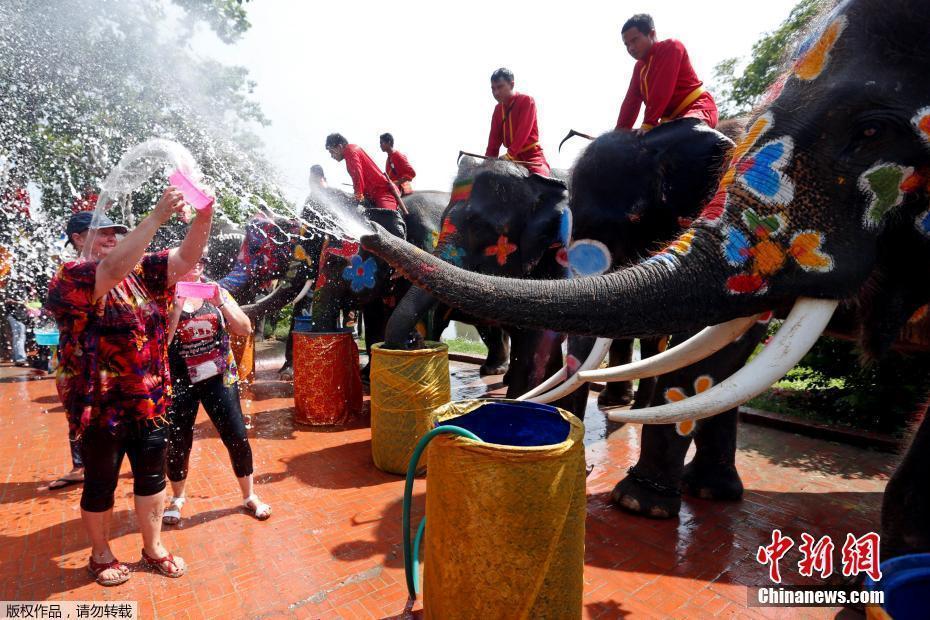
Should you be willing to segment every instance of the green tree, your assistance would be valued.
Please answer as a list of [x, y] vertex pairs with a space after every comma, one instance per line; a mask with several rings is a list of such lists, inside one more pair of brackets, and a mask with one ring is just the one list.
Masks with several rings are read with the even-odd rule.
[[[209, 26], [225, 42], [234, 42], [249, 26], [242, 3], [232, 0], [72, 0], [66, 3], [52, 0], [5, 0], [0, 7], [0, 158], [5, 160], [8, 187], [19, 187], [33, 181], [42, 191], [43, 210], [54, 218], [64, 218], [74, 201], [95, 187], [129, 147], [150, 137], [167, 137], [187, 146], [199, 163], [208, 182], [218, 190], [225, 204], [276, 194], [266, 163], [258, 154], [254, 126], [268, 122], [251, 96], [254, 85], [243, 68], [226, 66], [194, 55], [188, 41]], [[133, 198], [133, 211], [138, 214], [150, 209], [156, 188], [149, 188]]]
[[765, 35], [753, 45], [749, 61], [741, 75], [736, 75], [742, 60], [737, 57], [729, 58], [717, 64], [714, 71], [715, 88], [714, 93], [720, 107], [722, 116], [731, 117], [746, 113], [758, 102], [760, 98], [782, 73], [789, 52], [794, 48], [798, 39], [824, 7], [825, 0], [800, 0], [783, 23], [775, 30]]

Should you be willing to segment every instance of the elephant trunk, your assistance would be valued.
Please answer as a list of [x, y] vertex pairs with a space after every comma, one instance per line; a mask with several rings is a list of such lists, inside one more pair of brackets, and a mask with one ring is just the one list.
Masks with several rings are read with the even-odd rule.
[[436, 300], [428, 291], [413, 286], [403, 297], [391, 314], [385, 330], [385, 348], [408, 350], [418, 348], [422, 341], [416, 329], [417, 324], [423, 319], [432, 307], [436, 305]]
[[601, 276], [561, 280], [529, 280], [485, 276], [455, 267], [376, 228], [376, 233], [361, 238], [365, 247], [388, 262], [414, 283], [447, 304], [492, 322], [573, 334], [614, 338], [643, 337], [698, 329], [734, 318], [763, 311], [772, 302], [762, 297], [727, 295], [724, 285], [729, 268], [720, 256], [718, 235], [712, 230], [700, 229], [684, 256], [668, 252], [632, 267]]

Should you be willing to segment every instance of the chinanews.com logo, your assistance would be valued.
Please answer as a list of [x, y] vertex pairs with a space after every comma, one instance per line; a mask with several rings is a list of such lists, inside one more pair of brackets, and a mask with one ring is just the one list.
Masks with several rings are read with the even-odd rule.
[[[777, 585], [752, 587], [747, 590], [748, 604], [753, 607], [783, 606], [788, 607], [830, 607], [846, 605], [883, 605], [885, 592], [863, 590], [850, 587], [827, 585]], [[882, 576], [880, 565], [880, 535], [870, 532], [858, 537], [849, 532], [840, 550], [841, 567], [837, 572], [851, 581], [863, 574], [875, 582], [879, 582]], [[819, 539], [802, 532], [797, 550], [802, 555], [797, 564], [798, 574], [808, 578], [817, 576], [825, 580], [834, 573], [834, 552], [837, 547], [830, 536], [824, 536]], [[782, 584], [782, 570], [780, 562], [795, 545], [795, 541], [789, 536], [784, 535], [779, 528], [772, 531], [770, 544], [759, 546], [754, 559], [759, 563], [768, 567], [768, 578], [774, 584]]]

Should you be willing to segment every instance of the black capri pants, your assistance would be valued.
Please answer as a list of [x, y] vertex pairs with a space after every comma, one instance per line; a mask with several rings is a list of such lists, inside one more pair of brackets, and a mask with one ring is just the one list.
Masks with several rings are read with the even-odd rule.
[[236, 478], [240, 478], [253, 473], [253, 459], [240, 404], [238, 385], [226, 386], [222, 374], [191, 385], [185, 374], [178, 372], [172, 375], [174, 379], [174, 400], [169, 410], [169, 443], [167, 463], [168, 478], [175, 482], [185, 480], [188, 474], [188, 464], [192, 447], [194, 426], [199, 406], [202, 403], [228, 451]]
[[129, 458], [133, 476], [133, 493], [138, 496], [149, 496], [157, 494], [165, 488], [165, 465], [168, 446], [168, 428], [164, 423], [151, 420], [121, 422], [113, 430], [92, 425], [86, 429], [80, 439], [80, 446], [85, 478], [80, 506], [86, 512], [105, 512], [113, 507], [115, 491], [124, 454]]

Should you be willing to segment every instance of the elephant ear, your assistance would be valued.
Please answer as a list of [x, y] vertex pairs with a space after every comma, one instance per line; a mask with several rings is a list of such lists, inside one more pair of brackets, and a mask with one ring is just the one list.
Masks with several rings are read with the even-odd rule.
[[[533, 190], [535, 202], [520, 239], [520, 249], [524, 271], [528, 275], [550, 249], [553, 258], [552, 265], [546, 265], [554, 270], [562, 269], [555, 260], [555, 255], [565, 245], [566, 225], [570, 226], [570, 215], [567, 202], [567, 185], [558, 179], [532, 174], [527, 180]], [[549, 273], [540, 275], [556, 276], [561, 274]]]
[[[703, 204], [711, 198], [717, 186], [718, 177], [727, 161], [734, 144], [728, 137], [693, 119], [681, 119], [660, 126], [647, 134], [645, 144], [653, 152], [658, 172], [658, 204], [673, 211], [672, 216], [688, 219], [696, 216]], [[658, 135], [660, 128], [664, 132]]]

